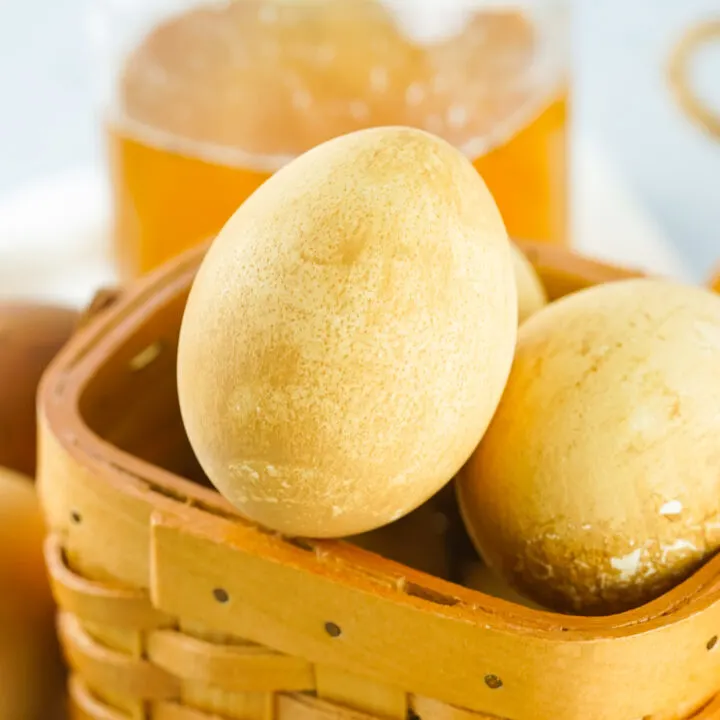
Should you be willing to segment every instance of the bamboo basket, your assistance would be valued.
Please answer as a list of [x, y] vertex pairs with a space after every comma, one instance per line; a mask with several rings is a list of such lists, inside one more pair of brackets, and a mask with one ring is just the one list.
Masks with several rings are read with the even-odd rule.
[[[659, 720], [720, 718], [720, 642], [720, 559], [711, 560], [690, 579], [643, 608], [606, 618], [571, 617], [535, 610], [488, 596], [376, 554], [359, 542], [292, 540], [264, 530], [242, 518], [204, 479], [187, 441], [180, 418], [175, 383], [175, 356], [182, 309], [204, 249], [197, 249], [156, 272], [101, 308], [61, 353], [45, 377], [38, 400], [41, 439], [39, 486], [48, 525], [46, 559], [59, 608], [58, 629], [71, 670], [70, 701], [74, 718], [85, 720], [486, 720]], [[593, 284], [635, 275], [548, 247], [524, 245], [553, 298]]]

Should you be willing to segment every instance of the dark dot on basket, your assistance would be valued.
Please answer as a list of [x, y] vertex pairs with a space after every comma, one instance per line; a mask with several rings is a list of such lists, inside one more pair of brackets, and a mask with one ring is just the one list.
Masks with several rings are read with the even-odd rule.
[[70, 518], [72, 523], [77, 525], [81, 523], [82, 522], [82, 518], [79, 512], [73, 509], [70, 513]]
[[225, 589], [221, 588], [217, 588], [213, 590], [213, 595], [216, 601], [220, 603], [227, 603], [229, 600], [229, 594]]
[[342, 632], [340, 627], [335, 623], [331, 622], [327, 622], [324, 627], [327, 634], [334, 638], [336, 638], [340, 636]]
[[494, 690], [502, 688], [503, 684], [502, 680], [498, 676], [491, 674], [485, 675], [484, 682], [489, 688]]
[[718, 641], [718, 636], [713, 636], [707, 641], [706, 646], [707, 650], [710, 651], [714, 649]]

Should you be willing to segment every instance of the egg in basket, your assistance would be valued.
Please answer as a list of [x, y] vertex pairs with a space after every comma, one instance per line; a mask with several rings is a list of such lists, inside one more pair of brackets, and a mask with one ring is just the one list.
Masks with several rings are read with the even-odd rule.
[[557, 249], [511, 243], [489, 190], [463, 155], [435, 136], [405, 128], [380, 128], [353, 133], [320, 145], [279, 171], [242, 205], [208, 249], [194, 250], [128, 289], [75, 337], [45, 377], [41, 394], [41, 495], [50, 530], [45, 553], [60, 607], [59, 630], [73, 671], [72, 698], [80, 718], [369, 720], [373, 718], [556, 720], [625, 720], [720, 716], [712, 698], [720, 686], [720, 659], [715, 651], [720, 622], [714, 554], [720, 544], [720, 299], [709, 291], [604, 266]]

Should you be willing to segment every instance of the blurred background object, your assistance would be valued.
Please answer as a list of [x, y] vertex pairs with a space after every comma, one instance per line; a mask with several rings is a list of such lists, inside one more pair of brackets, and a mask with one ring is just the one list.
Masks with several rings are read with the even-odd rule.
[[2, 720], [61, 720], [65, 715], [65, 674], [55, 633], [55, 613], [42, 554], [44, 530], [34, 486], [30, 478], [0, 467], [0, 589], [0, 713]]
[[34, 478], [36, 467], [36, 424], [34, 399], [42, 374], [55, 355], [72, 334], [77, 318], [77, 313], [68, 308], [44, 304], [15, 302], [11, 303], [0, 303], [0, 465]]
[[[107, 192], [108, 147], [98, 111], [107, 107], [124, 59], [138, 56], [138, 40], [154, 21], [167, 17], [169, 9], [184, 10], [196, 4], [185, 1], [140, 3], [129, 0], [106, 0], [92, 4], [79, 0], [28, 0], [0, 6], [0, 38], [5, 70], [0, 76], [4, 110], [0, 127], [0, 292], [84, 301], [92, 294], [93, 287], [115, 275], [114, 258], [104, 251], [111, 245], [111, 208], [120, 208], [129, 237], [149, 237], [160, 221], [140, 208], [136, 199], [149, 191], [136, 176], [143, 149], [114, 136], [115, 200]], [[720, 0], [640, 0], [630, 3], [570, 0], [572, 19], [570, 157], [570, 238], [582, 249], [602, 257], [638, 264], [660, 272], [703, 278], [718, 256], [716, 229], [720, 223], [720, 204], [713, 200], [720, 163], [720, 145], [693, 123], [675, 101], [667, 70], [673, 49], [691, 26], [720, 18]], [[708, 106], [720, 108], [720, 46], [708, 42], [689, 66], [692, 87]], [[113, 27], [112, 41], [103, 35], [103, 23], [114, 13], [127, 19]], [[176, 221], [184, 231], [184, 203], [178, 203]], [[260, 128], [267, 143], [274, 125], [269, 121]], [[456, 123], [463, 119], [457, 107], [445, 117]], [[142, 267], [136, 251], [125, 267]], [[246, 124], [235, 132], [257, 132], [258, 127]], [[69, 272], [62, 275], [52, 271], [62, 261]], [[135, 187], [134, 197], [122, 197], [121, 189]], [[410, 83], [405, 89], [411, 98], [420, 97]], [[4, 275], [2, 268], [17, 267], [23, 271]], [[94, 37], [95, 54], [90, 54], [88, 37]], [[423, 32], [422, 22], [415, 21], [414, 33]], [[263, 101], [256, 86], [249, 96]], [[217, 121], [211, 131], [227, 132]], [[138, 233], [140, 215], [147, 230]], [[144, 115], [158, 111], [144, 105]], [[182, 231], [174, 242], [183, 244]]]
[[538, 0], [506, 3], [472, 0], [418, 5], [414, 0], [315, 0], [311, 3], [256, 0], [226, 3], [152, 1], [139, 5], [106, 0], [95, 14], [98, 47], [106, 64], [101, 109], [107, 139], [114, 213], [113, 250], [122, 277], [136, 277], [217, 232], [243, 199], [290, 159], [331, 138], [366, 127], [403, 124], [437, 133], [458, 147], [475, 163], [495, 196], [511, 235], [560, 244], [566, 243], [567, 30], [565, 0]]
[[5, 720], [60, 720], [65, 716], [64, 669], [55, 633], [54, 606], [44, 564], [42, 549], [44, 530], [33, 482], [36, 468], [36, 442], [35, 395], [43, 372], [76, 327], [77, 315], [73, 310], [60, 306], [17, 301], [10, 303], [0, 302], [0, 719]]
[[679, 105], [693, 121], [713, 138], [720, 139], [720, 108], [713, 107], [712, 102], [703, 97], [703, 93], [695, 90], [692, 69], [697, 57], [712, 44], [720, 44], [720, 19], [714, 20], [710, 19], [691, 26], [677, 43], [670, 57], [669, 71], [671, 86], [675, 93]]

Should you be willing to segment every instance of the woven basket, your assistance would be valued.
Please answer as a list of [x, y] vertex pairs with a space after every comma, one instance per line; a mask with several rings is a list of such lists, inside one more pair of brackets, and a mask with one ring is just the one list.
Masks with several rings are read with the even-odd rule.
[[[183, 256], [129, 290], [82, 328], [46, 374], [39, 400], [41, 439], [39, 487], [49, 527], [46, 557], [59, 607], [58, 628], [72, 673], [70, 696], [75, 718], [102, 720], [208, 720], [221, 718], [247, 720], [477, 720], [495, 717], [517, 720], [669, 720], [679, 718], [720, 718], [720, 701], [712, 699], [720, 684], [720, 560], [713, 560], [682, 585], [645, 607], [609, 618], [570, 617], [538, 611], [493, 598], [373, 553], [372, 537], [353, 542], [290, 540], [246, 522], [208, 485], [192, 453], [180, 419], [175, 382], [175, 354], [183, 305], [204, 249]], [[554, 298], [592, 284], [633, 275], [550, 248], [524, 245]], [[422, 520], [405, 524], [406, 538], [395, 549], [426, 545], [410, 562], [421, 569], [433, 563], [430, 542], [451, 544], [452, 533], [411, 535]], [[387, 534], [382, 541], [374, 546], [393, 548]]]

